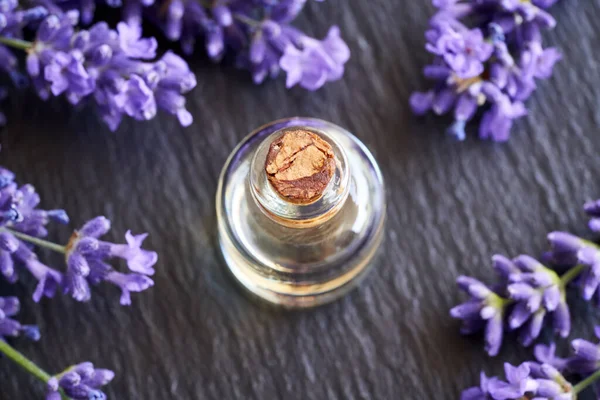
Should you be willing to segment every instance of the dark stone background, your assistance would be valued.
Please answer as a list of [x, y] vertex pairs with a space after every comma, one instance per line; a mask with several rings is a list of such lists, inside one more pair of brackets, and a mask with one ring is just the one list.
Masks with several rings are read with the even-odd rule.
[[[320, 37], [333, 22], [339, 24], [353, 52], [345, 78], [316, 93], [285, 89], [283, 78], [255, 87], [245, 72], [211, 64], [201, 56], [191, 61], [199, 85], [187, 99], [196, 120], [194, 126], [183, 130], [172, 117], [162, 116], [149, 123], [125, 122], [117, 133], [111, 134], [88, 109], [73, 111], [62, 101], [42, 102], [31, 94], [13, 94], [5, 107], [11, 123], [2, 132], [1, 163], [38, 188], [46, 208], [63, 207], [69, 211], [74, 226], [100, 213], [113, 219], [112, 240], [120, 240], [126, 229], [151, 232], [147, 245], [160, 253], [154, 289], [134, 296], [131, 308], [120, 307], [116, 288], [98, 287], [90, 303], [81, 305], [64, 296], [35, 305], [30, 299], [34, 282], [27, 278], [15, 286], [1, 285], [2, 294], [17, 294], [24, 300], [20, 321], [40, 323], [44, 336], [40, 343], [14, 342], [19, 349], [53, 373], [76, 361], [89, 360], [118, 372], [107, 393], [113, 399], [456, 399], [461, 389], [478, 383], [480, 369], [499, 374], [504, 360], [519, 362], [531, 357], [531, 351], [516, 346], [510, 336], [497, 359], [485, 356], [480, 338], [462, 338], [458, 333], [458, 323], [447, 316], [449, 308], [463, 298], [452, 282], [461, 273], [491, 279], [490, 256], [497, 252], [513, 256], [522, 253], [539, 254], [545, 247], [545, 234], [555, 228], [589, 236], [581, 206], [585, 200], [600, 196], [600, 134], [599, 0], [561, 1], [552, 9], [559, 26], [546, 35], [548, 44], [561, 47], [565, 55], [550, 82], [543, 82], [529, 103], [530, 115], [517, 123], [508, 144], [495, 144], [471, 138], [460, 144], [442, 134], [447, 122], [433, 117], [413, 118], [407, 105], [410, 92], [427, 86], [419, 71], [430, 58], [423, 49], [423, 33], [433, 9], [429, 1], [391, 0], [330, 0], [322, 4], [312, 2], [297, 24]], [[387, 183], [389, 206], [384, 258], [363, 286], [336, 303], [305, 312], [272, 311], [246, 300], [226, 273], [217, 248], [214, 197], [220, 168], [234, 145], [252, 129], [271, 120], [296, 115], [320, 117], [346, 127], [365, 142], [378, 159]], [[0, 399], [42, 399], [41, 385], [5, 360], [0, 360]], [[572, 337], [589, 337], [600, 312], [577, 301]], [[60, 226], [52, 235], [66, 241], [69, 229]]]

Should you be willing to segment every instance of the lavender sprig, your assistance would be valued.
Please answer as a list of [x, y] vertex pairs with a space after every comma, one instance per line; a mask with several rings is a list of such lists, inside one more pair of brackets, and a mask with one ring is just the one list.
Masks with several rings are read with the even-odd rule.
[[92, 363], [86, 362], [75, 365], [54, 376], [50, 375], [3, 340], [0, 340], [0, 353], [46, 384], [47, 390], [46, 400], [67, 400], [71, 399], [76, 400], [103, 400], [107, 398], [105, 394], [99, 389], [111, 381], [115, 374], [110, 370], [94, 368]]
[[95, 368], [93, 364], [89, 362], [84, 362], [68, 368], [59, 374], [54, 376], [47, 381], [47, 393], [46, 400], [57, 400], [61, 398], [62, 392], [73, 399], [89, 400], [87, 399], [101, 400], [106, 399], [106, 395], [99, 389], [108, 384], [114, 377], [114, 372], [110, 370]]
[[[488, 286], [473, 278], [461, 276], [457, 280], [458, 286], [472, 297], [468, 301], [453, 308], [450, 312], [451, 316], [462, 320], [463, 324], [461, 331], [465, 334], [475, 333], [485, 328], [485, 348], [489, 355], [494, 356], [498, 354], [502, 341], [504, 330], [517, 331], [522, 345], [529, 346], [538, 338], [544, 326], [551, 324], [555, 332], [563, 338], [569, 335], [571, 327], [571, 317], [566, 295], [568, 286], [577, 287], [586, 301], [594, 300], [600, 307], [600, 245], [565, 232], [551, 232], [548, 236], [550, 250], [545, 256], [549, 263], [544, 264], [530, 256], [522, 255], [511, 260], [498, 254], [493, 257], [493, 265], [500, 278], [496, 285]], [[595, 218], [596, 208], [589, 206], [594, 203], [586, 203], [585, 210]], [[563, 271], [559, 276], [558, 270]]]
[[514, 366], [508, 363], [504, 363], [505, 379], [501, 379], [497, 377], [488, 378], [482, 372], [480, 386], [469, 388], [462, 392], [461, 400], [519, 400], [524, 399], [551, 400], [575, 400], [578, 393], [588, 386], [575, 387], [555, 368], [548, 364], [531, 365], [536, 363], [526, 362], [518, 366]]
[[[186, 108], [184, 95], [196, 86], [196, 80], [183, 59], [171, 52], [167, 52], [157, 61], [147, 61], [156, 58], [156, 41], [152, 38], [144, 40], [141, 36], [141, 27], [120, 23], [114, 31], [104, 22], [97, 23], [87, 30], [76, 30], [79, 13], [73, 10], [44, 18], [47, 9], [40, 6], [22, 11], [14, 1], [2, 0], [10, 5], [0, 9], [0, 64], [3, 58], [12, 75], [18, 74], [18, 64], [16, 58], [9, 48], [20, 49], [27, 52], [26, 70], [41, 99], [64, 94], [70, 103], [77, 104], [88, 99], [95, 103], [101, 117], [111, 130], [116, 130], [125, 114], [137, 120], [147, 120], [155, 118], [158, 108], [176, 116], [183, 127], [190, 125], [194, 119]], [[37, 24], [35, 42], [21, 40], [23, 28], [28, 24], [16, 24], [9, 22], [15, 20], [22, 21], [27, 11], [42, 21]]]
[[[110, 228], [110, 221], [104, 217], [98, 217], [84, 224], [80, 231], [75, 231], [66, 248], [66, 255], [67, 269], [65, 290], [77, 300], [82, 301], [90, 300], [91, 294], [89, 284], [97, 284], [104, 281], [119, 287], [122, 293], [120, 301], [122, 305], [131, 305], [130, 292], [139, 292], [151, 287], [154, 283], [149, 276], [154, 274], [153, 266], [157, 260], [157, 253], [141, 249], [142, 243], [148, 234], [133, 236], [129, 230], [126, 234], [127, 244], [116, 244], [98, 240], [98, 238], [108, 232]], [[110, 258], [120, 258], [126, 260], [129, 268], [133, 273], [124, 274], [115, 270], [104, 261]]]
[[[528, 361], [516, 367], [505, 362], [505, 380], [498, 377], [488, 377], [482, 372], [479, 386], [466, 389], [462, 392], [461, 400], [518, 400], [522, 399], [557, 400], [575, 400], [581, 392], [592, 385], [597, 384], [600, 377], [600, 345], [584, 339], [576, 339], [571, 342], [572, 356], [565, 358], [560, 358], [555, 355], [556, 346], [552, 343], [545, 345], [540, 344], [535, 347], [535, 352], [536, 361]], [[595, 327], [596, 336], [600, 337], [600, 327]]]
[[[121, 290], [120, 304], [125, 305], [131, 304], [130, 292], [142, 292], [155, 284], [149, 276], [154, 274], [153, 266], [157, 263], [157, 253], [142, 249], [142, 243], [148, 234], [134, 235], [129, 231], [125, 234], [127, 244], [117, 244], [98, 240], [110, 230], [110, 221], [104, 217], [96, 217], [74, 232], [67, 244], [63, 246], [43, 239], [47, 234], [46, 226], [51, 220], [65, 224], [69, 222], [68, 216], [64, 210], [41, 210], [37, 208], [40, 200], [32, 185], [18, 186], [14, 181], [14, 174], [7, 170], [0, 168], [0, 177], [4, 177], [4, 186], [0, 191], [0, 200], [3, 196], [11, 201], [10, 209], [15, 211], [19, 218], [8, 219], [0, 228], [0, 273], [10, 282], [15, 282], [18, 278], [18, 270], [27, 270], [39, 281], [32, 297], [37, 303], [43, 297], [53, 297], [59, 289], [69, 294], [78, 301], [88, 301], [91, 297], [90, 286], [105, 282], [115, 285]], [[65, 255], [66, 273], [50, 267], [41, 262], [35, 252], [33, 246], [39, 246]], [[127, 262], [129, 273], [121, 273], [106, 262], [119, 257]]]
[[[504, 330], [518, 331], [521, 343], [526, 346], [531, 345], [540, 334], [544, 323], [551, 318], [555, 330], [561, 337], [566, 337], [570, 331], [570, 317], [565, 298], [565, 286], [573, 278], [566, 274], [560, 277], [553, 271], [529, 256], [522, 255], [512, 260], [500, 255], [494, 255], [493, 264], [502, 281], [494, 286], [494, 291], [473, 278], [462, 276], [457, 279], [458, 286], [464, 290], [466, 282], [471, 282], [466, 289], [472, 297], [469, 301], [453, 308], [450, 312], [451, 316], [463, 320], [462, 334], [473, 334], [482, 329], [485, 323], [485, 348], [489, 355], [493, 356], [497, 355], [501, 346]], [[473, 307], [475, 296], [483, 296], [484, 306], [478, 309]]]
[[[466, 139], [465, 126], [476, 114], [479, 109], [484, 109], [479, 128], [479, 137], [496, 141], [508, 140], [514, 120], [526, 115], [527, 111], [523, 103], [536, 88], [536, 80], [550, 78], [554, 64], [562, 57], [555, 48], [542, 48], [541, 28], [553, 28], [557, 23], [545, 10], [553, 4], [556, 0], [535, 0], [531, 1], [505, 0], [478, 1], [474, 0], [432, 0], [438, 11], [430, 21], [430, 28], [426, 33], [426, 49], [435, 56], [433, 63], [424, 68], [424, 76], [434, 82], [434, 88], [425, 92], [416, 92], [411, 96], [410, 103], [414, 113], [421, 115], [431, 110], [438, 115], [453, 112], [454, 120], [448, 130], [449, 134], [460, 140]], [[477, 21], [473, 27], [468, 26], [467, 21]]]

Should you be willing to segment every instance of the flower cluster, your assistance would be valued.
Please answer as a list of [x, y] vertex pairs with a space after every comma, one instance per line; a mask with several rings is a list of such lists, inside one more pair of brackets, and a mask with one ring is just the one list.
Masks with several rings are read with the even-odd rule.
[[[307, 0], [229, 0], [204, 3], [178, 0], [125, 0], [123, 4], [125, 22], [132, 24], [140, 24], [143, 13], [149, 14], [150, 20], [156, 20], [167, 38], [174, 41], [181, 41], [182, 50], [187, 54], [193, 53], [197, 39], [202, 39], [208, 56], [215, 61], [219, 61], [228, 54], [232, 55], [237, 66], [249, 70], [255, 83], [262, 83], [268, 76], [275, 77], [283, 69], [287, 75], [286, 87], [291, 87], [297, 84], [309, 90], [316, 90], [328, 82], [339, 79], [343, 75], [344, 67], [350, 56], [349, 48], [341, 38], [339, 30], [336, 26], [332, 27], [324, 40], [320, 41], [305, 34], [290, 24], [304, 8]], [[111, 3], [121, 5], [120, 0]]]
[[[121, 289], [121, 305], [127, 305], [131, 304], [130, 292], [139, 292], [145, 290], [154, 284], [149, 276], [154, 274], [153, 266], [157, 260], [157, 254], [140, 248], [147, 234], [133, 235], [129, 230], [126, 234], [127, 244], [114, 244], [97, 239], [109, 231], [110, 227], [110, 221], [104, 217], [96, 217], [84, 225], [79, 231], [75, 231], [68, 244], [66, 252], [67, 268], [64, 287], [66, 292], [71, 294], [77, 301], [86, 301], [90, 299], [91, 295], [89, 284], [97, 284], [104, 281], [117, 286]], [[104, 261], [115, 257], [126, 260], [131, 273], [126, 274], [116, 271]]]
[[94, 368], [93, 364], [89, 362], [85, 362], [74, 366], [55, 376], [50, 379], [47, 384], [48, 392], [45, 400], [59, 400], [62, 398], [59, 390], [62, 390], [66, 395], [75, 400], [86, 400], [90, 399], [99, 400], [106, 399], [106, 395], [99, 389], [109, 383], [114, 377], [114, 372], [106, 369], [102, 369]]
[[[594, 300], [600, 306], [600, 245], [565, 232], [551, 232], [548, 236], [550, 251], [543, 257], [549, 261], [546, 265], [527, 255], [518, 256], [512, 260], [500, 255], [495, 255], [492, 260], [499, 279], [493, 286], [488, 286], [473, 278], [462, 276], [457, 279], [458, 286], [470, 295], [470, 300], [453, 308], [450, 312], [451, 316], [463, 321], [462, 333], [471, 334], [485, 329], [485, 347], [489, 355], [496, 356], [501, 346], [504, 330], [518, 331], [520, 342], [525, 346], [531, 345], [539, 336], [544, 325], [550, 323], [557, 334], [563, 338], [569, 335], [571, 324], [569, 307], [567, 303], [566, 290], [569, 284], [580, 289], [585, 300]], [[598, 211], [595, 206], [598, 202], [586, 204], [585, 209], [595, 219]], [[566, 271], [559, 275], [558, 268]]]
[[551, 400], [576, 400], [576, 394], [573, 387], [565, 377], [555, 368], [549, 364], [540, 364], [533, 362], [525, 362], [517, 367], [505, 362], [505, 380], [495, 377], [488, 378], [485, 374], [481, 373], [480, 385], [466, 390], [461, 394], [461, 400], [485, 400], [489, 399], [500, 400], [517, 400], [524, 399]]
[[[482, 372], [479, 386], [466, 389], [461, 396], [461, 400], [518, 400], [523, 399], [574, 400], [578, 398], [578, 394], [591, 385], [597, 384], [600, 377], [600, 345], [584, 339], [576, 339], [571, 342], [572, 356], [564, 358], [556, 356], [556, 347], [554, 343], [547, 345], [540, 344], [536, 346], [534, 352], [536, 361], [527, 361], [516, 367], [505, 363], [505, 380], [496, 377], [488, 377]], [[596, 336], [600, 338], [600, 327], [595, 327]], [[576, 381], [581, 381], [575, 385], [571, 383]]]
[[[87, 30], [75, 31], [80, 15], [74, 10], [63, 12], [49, 1], [28, 9], [21, 9], [17, 1], [4, 0], [0, 11], [0, 64], [20, 85], [25, 77], [20, 73], [16, 56], [8, 48], [19, 48], [27, 51], [26, 70], [41, 99], [64, 94], [70, 103], [77, 104], [88, 98], [96, 104], [102, 119], [106, 122], [111, 130], [116, 130], [123, 116], [127, 115], [138, 120], [148, 120], [154, 117], [159, 108], [177, 117], [184, 127], [192, 123], [192, 116], [185, 108], [185, 99], [183, 95], [195, 87], [197, 81], [185, 62], [180, 57], [168, 51], [159, 61], [147, 61], [156, 58], [156, 41], [152, 39], [141, 39], [141, 27], [120, 23], [115, 31], [102, 21]], [[36, 27], [36, 40], [32, 43], [21, 40], [24, 29], [29, 26]], [[56, 13], [48, 16], [49, 8]], [[2, 115], [0, 121], [6, 120]]]
[[[110, 221], [104, 217], [97, 217], [86, 223], [81, 229], [74, 232], [66, 246], [60, 245], [41, 239], [47, 235], [46, 226], [51, 220], [66, 224], [69, 220], [65, 210], [42, 210], [37, 208], [41, 200], [31, 185], [18, 186], [14, 181], [14, 175], [7, 170], [1, 169], [0, 175], [4, 176], [5, 187], [0, 191], [0, 195], [12, 199], [12, 208], [19, 217], [8, 221], [0, 228], [0, 273], [10, 282], [16, 282], [19, 269], [27, 270], [39, 281], [32, 298], [37, 302], [43, 297], [53, 297], [59, 288], [79, 301], [87, 301], [91, 298], [90, 284], [94, 285], [105, 282], [115, 285], [121, 289], [121, 304], [126, 305], [131, 304], [130, 293], [143, 291], [152, 286], [153, 282], [149, 276], [154, 274], [153, 266], [157, 261], [157, 253], [142, 249], [142, 244], [147, 234], [133, 235], [128, 231], [126, 235], [126, 244], [116, 244], [98, 240], [110, 230]], [[31, 245], [37, 245], [64, 254], [67, 267], [64, 273], [46, 265], [39, 260]], [[130, 273], [119, 272], [106, 262], [114, 258], [120, 258], [127, 262]]]
[[184, 127], [191, 124], [192, 116], [185, 108], [185, 99], [183, 95], [196, 86], [195, 76], [190, 72], [186, 63], [178, 56], [168, 51], [158, 62], [145, 61], [156, 58], [156, 41], [152, 39], [142, 39], [140, 27], [119, 23], [116, 30], [111, 30], [105, 22], [96, 23], [88, 30], [74, 31], [75, 19], [66, 14], [61, 17], [54, 15], [47, 17], [38, 27], [36, 40], [27, 53], [27, 72], [31, 77], [40, 97], [58, 96], [64, 94], [73, 105], [90, 96], [94, 100], [102, 118], [112, 130], [116, 130], [123, 116], [127, 115], [137, 120], [148, 120], [154, 118], [158, 108], [176, 116]]
[[470, 300], [452, 309], [450, 315], [463, 321], [462, 333], [469, 334], [476, 332], [485, 326], [486, 351], [491, 355], [497, 355], [501, 345], [505, 326], [512, 330], [518, 330], [520, 340], [523, 345], [530, 345], [539, 335], [546, 317], [552, 318], [555, 330], [565, 338], [570, 330], [569, 310], [564, 297], [564, 286], [559, 276], [553, 271], [529, 256], [522, 255], [512, 260], [500, 255], [494, 255], [493, 264], [502, 281], [492, 289], [474, 278], [462, 276], [457, 279], [459, 287], [464, 290], [471, 296]]
[[[535, 0], [531, 1], [509, 0], [480, 1], [476, 0], [433, 0], [434, 5], [439, 9], [430, 22], [430, 28], [426, 33], [426, 49], [435, 56], [434, 62], [423, 69], [425, 77], [435, 82], [434, 88], [425, 92], [417, 92], [412, 95], [410, 101], [413, 111], [420, 116], [430, 110], [439, 115], [453, 112], [454, 121], [448, 131], [459, 140], [465, 140], [465, 124], [474, 117], [478, 109], [485, 107], [479, 128], [479, 137], [496, 141], [507, 141], [514, 120], [526, 114], [524, 102], [536, 88], [536, 80], [550, 78], [555, 63], [561, 56], [555, 48], [543, 48], [540, 29], [555, 27], [555, 20], [545, 10], [557, 0]], [[480, 21], [478, 25], [470, 28], [465, 21]]]
[[[26, 72], [41, 98], [63, 95], [74, 105], [88, 99], [94, 102], [102, 118], [111, 130], [116, 130], [124, 115], [139, 120], [151, 120], [160, 109], [176, 116], [183, 127], [192, 124], [192, 116], [186, 108], [184, 95], [196, 86], [196, 80], [183, 59], [169, 51], [156, 62], [156, 40], [141, 38], [142, 15], [158, 24], [168, 39], [181, 42], [182, 50], [188, 54], [194, 50], [196, 39], [203, 39], [208, 56], [216, 62], [229, 55], [238, 66], [250, 70], [256, 83], [262, 83], [268, 76], [275, 77], [282, 69], [287, 75], [287, 87], [298, 85], [310, 90], [316, 90], [328, 82], [340, 79], [350, 55], [349, 48], [341, 38], [339, 27], [333, 26], [322, 41], [309, 36], [290, 24], [304, 7], [306, 0], [228, 0], [207, 3], [177, 0], [106, 0], [107, 5], [123, 8], [125, 22], [119, 23], [116, 30], [110, 29], [106, 23], [100, 22], [87, 29], [75, 30], [80, 18], [86, 26], [92, 21], [96, 1], [32, 0], [28, 9], [14, 0], [2, 0], [0, 7], [0, 72], [7, 72], [20, 87], [27, 82], [27, 77], [21, 72], [17, 57], [10, 49], [21, 49], [27, 52]], [[35, 42], [28, 42], [21, 39], [28, 28], [35, 30]], [[0, 127], [7, 119], [0, 113]], [[5, 89], [0, 87], [0, 101], [4, 96]]]

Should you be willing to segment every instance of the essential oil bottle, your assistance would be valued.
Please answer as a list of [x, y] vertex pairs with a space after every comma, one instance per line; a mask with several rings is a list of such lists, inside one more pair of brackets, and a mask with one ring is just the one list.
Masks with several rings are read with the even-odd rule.
[[226, 263], [235, 278], [253, 294], [272, 303], [291, 308], [312, 307], [337, 299], [354, 287], [369, 271], [382, 240], [386, 212], [384, 184], [380, 170], [369, 151], [355, 136], [338, 126], [322, 120], [307, 118], [291, 118], [270, 123], [249, 134], [232, 152], [221, 173], [216, 200], [220, 246]]

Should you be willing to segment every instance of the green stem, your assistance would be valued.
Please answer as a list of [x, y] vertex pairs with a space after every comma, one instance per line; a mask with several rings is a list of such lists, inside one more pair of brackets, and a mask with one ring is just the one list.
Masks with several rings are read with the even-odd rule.
[[0, 340], [0, 351], [10, 359], [20, 366], [28, 372], [46, 384], [51, 378], [51, 376], [40, 368], [34, 363], [28, 359], [22, 354], [9, 345], [7, 342]]
[[41, 239], [7, 228], [1, 228], [0, 230], [4, 230], [9, 232], [16, 237], [20, 239], [39, 246], [64, 254], [67, 252], [66, 247], [58, 244]]
[[586, 240], [581, 238], [579, 238], [579, 239], [583, 245], [584, 245], [587, 247], [593, 247], [597, 249], [600, 249], [600, 246], [597, 244], [591, 241]]
[[576, 265], [561, 276], [560, 279], [562, 287], [564, 287], [570, 282], [578, 276], [580, 275], [584, 268], [584, 266], [582, 265]]
[[[22, 368], [46, 384], [53, 377], [39, 367], [33, 362], [27, 358], [22, 354], [16, 350], [6, 342], [0, 339], [0, 352], [17, 364]], [[62, 389], [59, 389], [59, 392], [63, 400], [72, 400], [65, 395]]]
[[0, 43], [4, 44], [11, 47], [23, 50], [28, 50], [33, 46], [33, 42], [26, 41], [19, 39], [0, 36]]
[[586, 388], [593, 383], [599, 378], [600, 378], [600, 370], [598, 370], [585, 379], [574, 386], [573, 389], [574, 393], [578, 394]]

